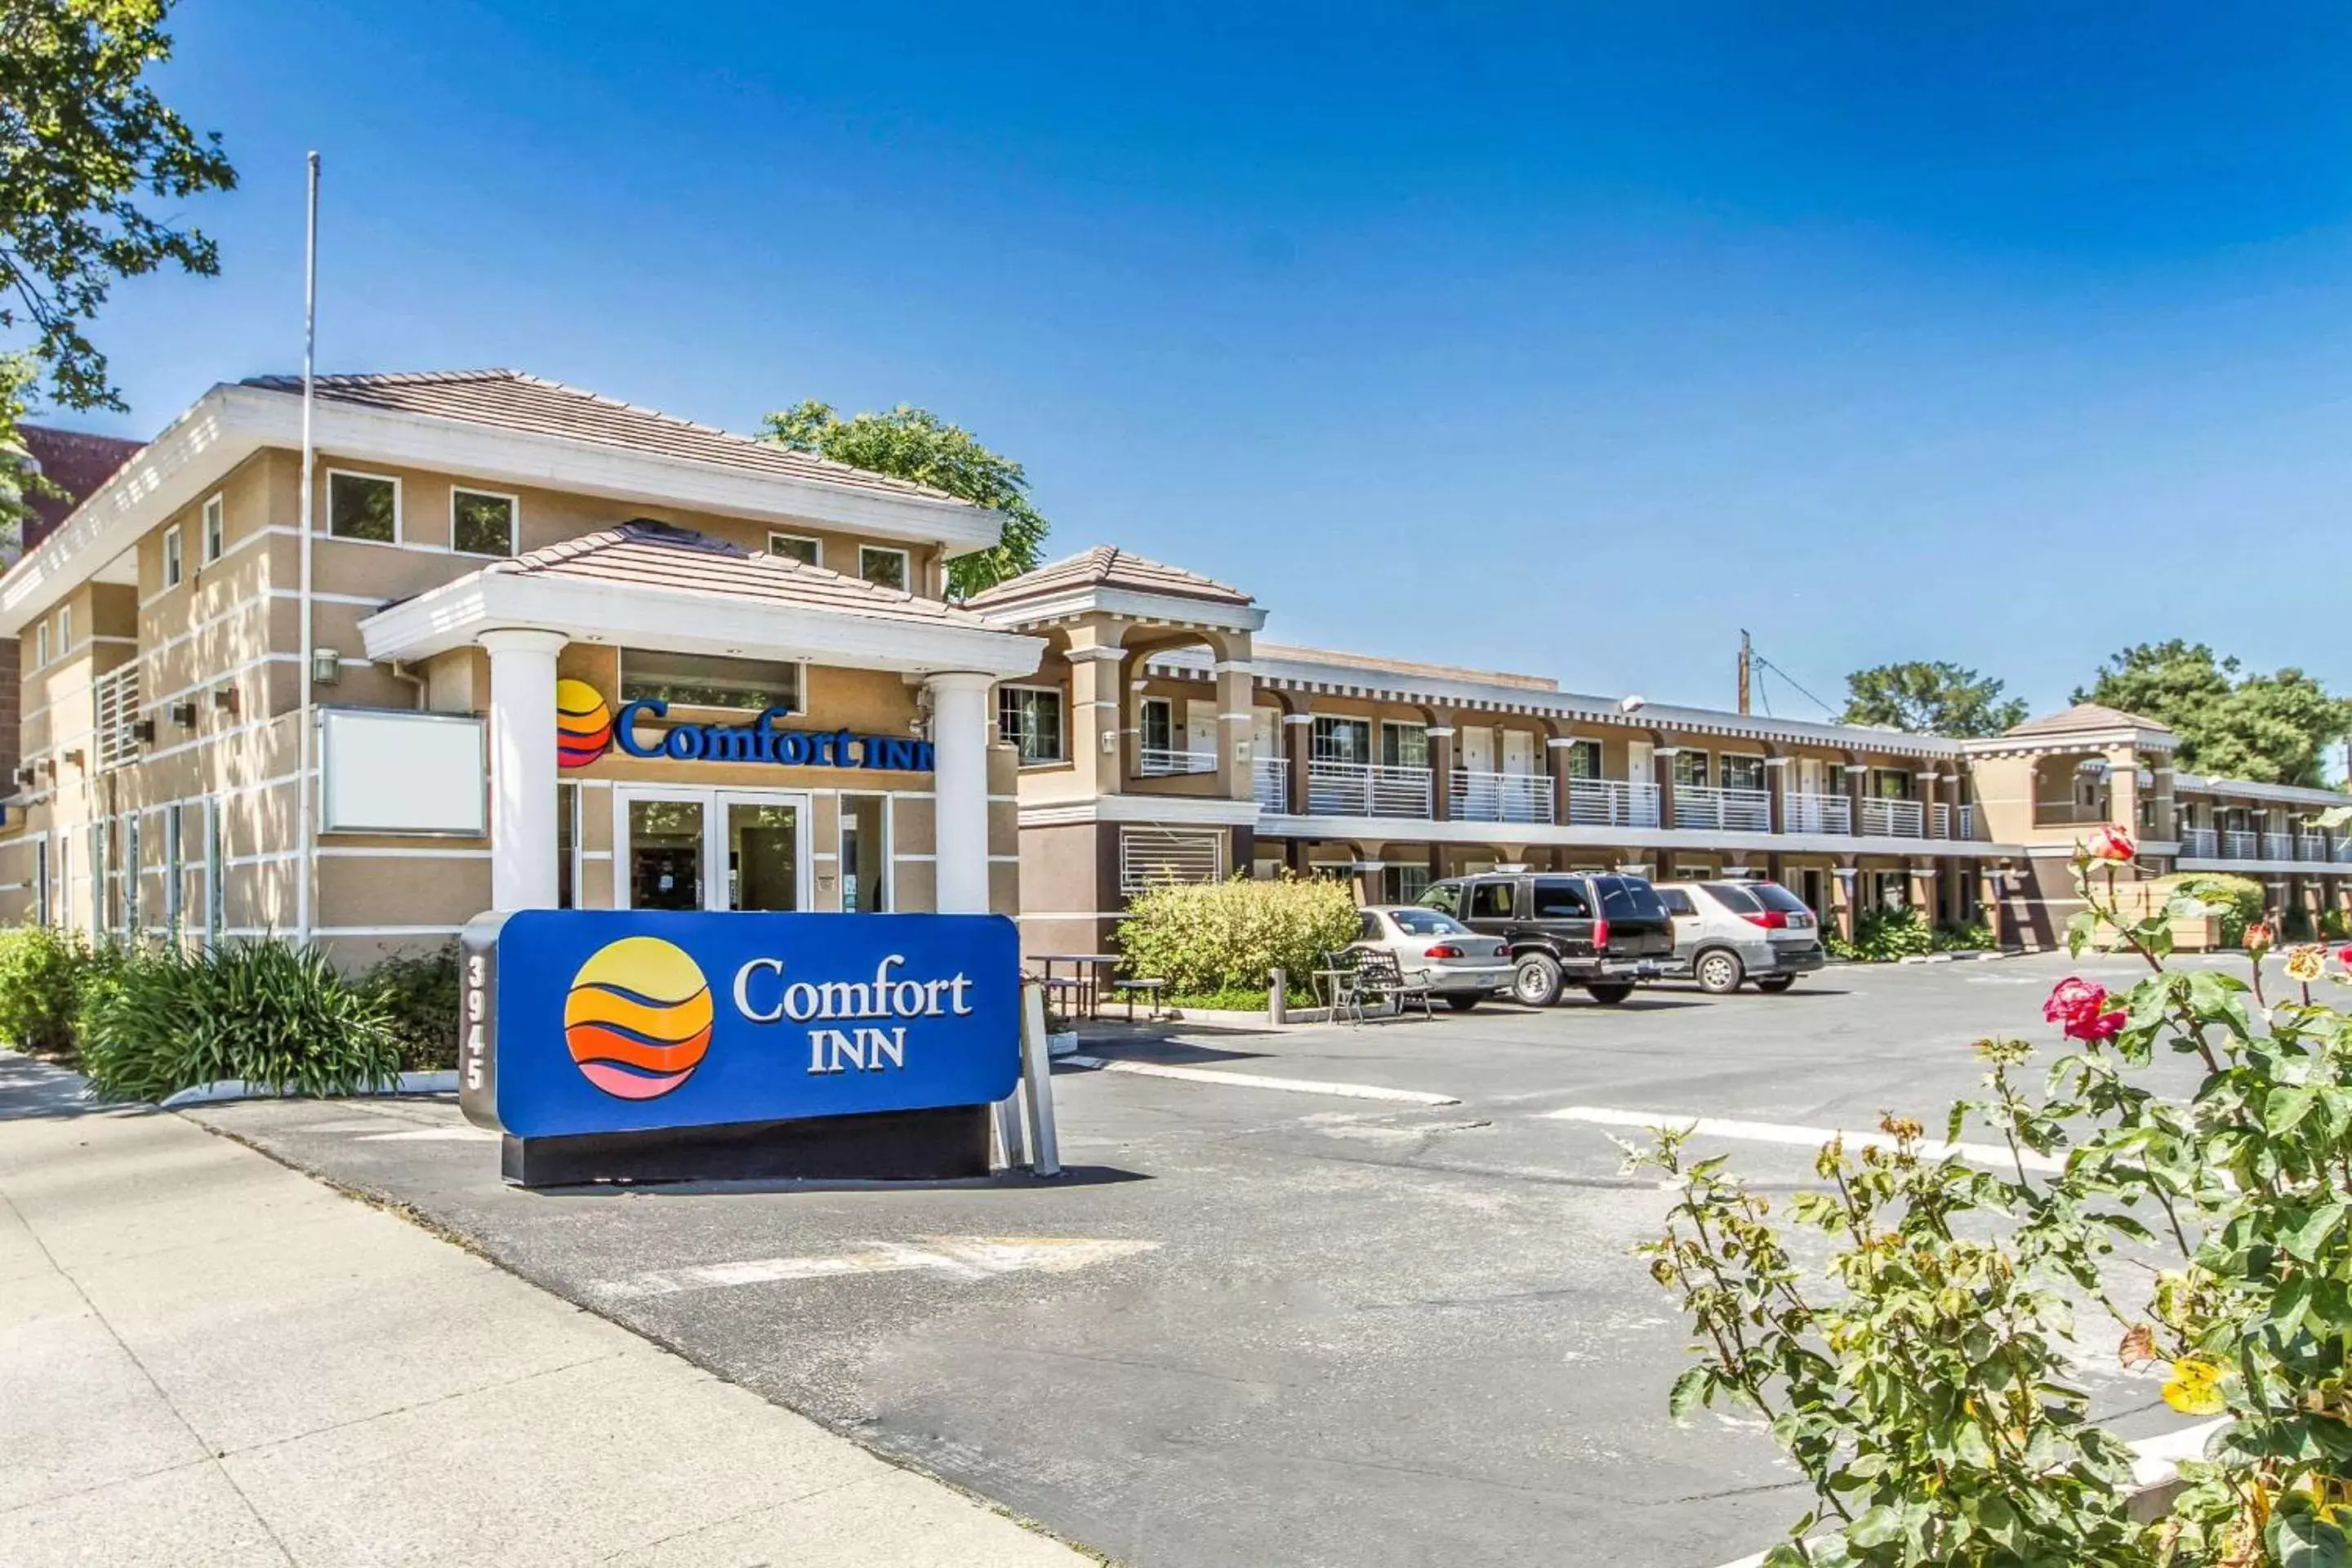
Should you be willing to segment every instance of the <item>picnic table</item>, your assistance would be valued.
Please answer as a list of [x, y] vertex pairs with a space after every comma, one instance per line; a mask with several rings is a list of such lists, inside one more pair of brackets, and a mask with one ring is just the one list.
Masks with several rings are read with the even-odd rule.
[[[1049, 1002], [1066, 998], [1071, 1005], [1060, 1010], [1065, 1017], [1097, 1018], [1106, 981], [1122, 961], [1120, 955], [1099, 953], [1055, 953], [1032, 955], [1041, 969], [1041, 976]], [[1055, 965], [1070, 964], [1072, 974], [1056, 978]]]

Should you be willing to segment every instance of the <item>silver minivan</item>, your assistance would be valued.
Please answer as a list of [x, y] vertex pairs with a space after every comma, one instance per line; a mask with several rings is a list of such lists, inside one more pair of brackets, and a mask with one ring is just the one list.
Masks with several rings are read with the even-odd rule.
[[1763, 993], [1787, 992], [1799, 975], [1821, 969], [1825, 960], [1817, 917], [1801, 899], [1774, 881], [1712, 881], [1659, 883], [1655, 890], [1673, 918], [1675, 943], [1666, 974], [1693, 979], [1710, 994], [1730, 994], [1749, 980]]

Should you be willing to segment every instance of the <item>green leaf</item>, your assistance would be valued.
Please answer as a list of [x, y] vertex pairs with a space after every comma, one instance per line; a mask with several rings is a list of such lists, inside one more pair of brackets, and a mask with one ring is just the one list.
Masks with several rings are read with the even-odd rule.
[[1670, 1417], [1677, 1421], [1685, 1420], [1713, 1390], [1714, 1373], [1710, 1366], [1696, 1365], [1687, 1369], [1676, 1378], [1670, 1391], [1667, 1403]]
[[1901, 1512], [1888, 1505], [1882, 1504], [1872, 1507], [1855, 1519], [1844, 1531], [1845, 1537], [1854, 1546], [1868, 1549], [1886, 1544], [1897, 1539], [1904, 1532], [1904, 1518]]
[[2347, 1562], [2347, 1541], [2340, 1528], [2307, 1514], [2282, 1514], [2274, 1516], [2264, 1534], [2271, 1556], [2279, 1568], [2345, 1568]]
[[2305, 1262], [2315, 1261], [2321, 1248], [2343, 1224], [2348, 1206], [2344, 1200], [2331, 1200], [2312, 1211], [2286, 1237], [2285, 1246], [2290, 1255]]

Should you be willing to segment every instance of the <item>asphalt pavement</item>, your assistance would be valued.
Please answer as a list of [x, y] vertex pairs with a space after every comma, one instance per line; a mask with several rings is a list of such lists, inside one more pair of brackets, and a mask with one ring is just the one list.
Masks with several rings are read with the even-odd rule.
[[[2073, 971], [2129, 981], [2123, 961], [2039, 959], [1828, 970], [1780, 997], [1648, 987], [1619, 1008], [1576, 999], [1542, 1014], [1508, 1007], [1348, 1027], [1108, 1036], [1087, 1047], [1108, 1066], [1056, 1073], [1066, 1179], [915, 1185], [819, 1184], [520, 1192], [498, 1182], [496, 1141], [464, 1125], [448, 1101], [244, 1102], [191, 1113], [304, 1170], [402, 1206], [515, 1271], [741, 1384], [1137, 1568], [1508, 1562], [1707, 1568], [1769, 1543], [1807, 1500], [1756, 1420], [1717, 1411], [1678, 1428], [1664, 1416], [1664, 1390], [1685, 1361], [1684, 1327], [1628, 1248], [1657, 1230], [1667, 1202], [1652, 1179], [1625, 1176], [1609, 1132], [1633, 1137], [1644, 1119], [1716, 1118], [1730, 1135], [1702, 1138], [1772, 1189], [1804, 1184], [1819, 1137], [1901, 1110], [1940, 1129], [1945, 1106], [1979, 1082], [1969, 1042], [1992, 1032], [2055, 1044], [2038, 1010], [2053, 981]], [[2162, 1428], [2156, 1381], [2086, 1355], [2082, 1375], [2128, 1436]]]

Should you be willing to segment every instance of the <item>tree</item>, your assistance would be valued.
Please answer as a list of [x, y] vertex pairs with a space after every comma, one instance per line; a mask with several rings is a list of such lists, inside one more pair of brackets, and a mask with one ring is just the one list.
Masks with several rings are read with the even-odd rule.
[[950, 594], [962, 598], [1034, 567], [1050, 525], [1028, 500], [1028, 482], [1022, 466], [990, 450], [969, 432], [924, 409], [902, 404], [886, 413], [861, 413], [843, 419], [830, 405], [808, 399], [789, 409], [770, 413], [764, 420], [764, 437], [792, 448], [926, 485], [999, 513], [1003, 520], [998, 544], [954, 560], [950, 574]]
[[1849, 700], [1840, 721], [1850, 724], [1886, 726], [1908, 731], [1954, 737], [1977, 737], [1997, 734], [2024, 721], [2027, 710], [2023, 700], [2002, 698], [2005, 682], [1947, 661], [1904, 661], [1856, 671], [1847, 676]]
[[[235, 185], [236, 176], [215, 134], [199, 137], [142, 81], [147, 68], [169, 58], [172, 41], [161, 27], [171, 0], [0, 0], [0, 331], [31, 331], [30, 355], [57, 405], [79, 409], [123, 407], [102, 354], [82, 329], [98, 315], [115, 280], [147, 274], [168, 263], [202, 277], [218, 273], [217, 247], [201, 232], [143, 211], [144, 199], [169, 202]], [[12, 364], [0, 406], [0, 518], [11, 529], [22, 519], [21, 459], [15, 414], [36, 383]]]
[[2333, 697], [2314, 679], [2296, 668], [2247, 675], [2236, 658], [2218, 658], [2208, 645], [2176, 639], [2126, 647], [2100, 667], [2091, 686], [2074, 691], [2074, 700], [2095, 702], [2163, 722], [2179, 736], [2178, 763], [2185, 769], [2208, 775], [2324, 787], [2323, 752], [2352, 731], [2352, 700]]

